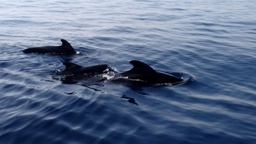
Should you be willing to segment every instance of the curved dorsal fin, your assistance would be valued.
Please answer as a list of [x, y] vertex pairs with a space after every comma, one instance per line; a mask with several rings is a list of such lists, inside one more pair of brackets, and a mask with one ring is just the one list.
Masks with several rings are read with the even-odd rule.
[[73, 49], [73, 48], [70, 43], [66, 40], [65, 39], [61, 39], [62, 45], [62, 46], [66, 48]]
[[76, 68], [82, 68], [82, 66], [69, 62], [63, 62], [63, 66], [64, 64], [66, 66], [66, 70], [67, 69], [73, 68], [71, 69]]
[[70, 45], [71, 46], [69, 42], [68, 41], [64, 39], [60, 39], [61, 43], [62, 41], [62, 46], [69, 46]]
[[143, 72], [148, 72], [146, 73], [151, 72], [155, 72], [155, 70], [148, 65], [140, 61], [134, 60], [130, 61], [129, 63], [133, 65], [133, 68], [131, 69], [132, 71]]

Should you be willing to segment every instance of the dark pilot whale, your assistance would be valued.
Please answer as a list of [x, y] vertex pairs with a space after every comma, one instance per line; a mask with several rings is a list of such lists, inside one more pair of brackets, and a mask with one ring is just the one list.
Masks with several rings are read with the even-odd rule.
[[66, 68], [62, 71], [56, 73], [57, 75], [70, 76], [75, 77], [79, 77], [83, 76], [84, 77], [88, 77], [96, 75], [99, 75], [104, 73], [107, 72], [110, 67], [106, 64], [102, 64], [89, 66], [84, 67], [70, 62], [63, 62], [63, 64], [64, 64]]
[[30, 53], [47, 54], [52, 54], [67, 55], [71, 55], [76, 53], [76, 52], [73, 48], [69, 42], [64, 39], [61, 39], [62, 45], [58, 46], [48, 46], [36, 47], [28, 48], [22, 51], [25, 53]]
[[182, 77], [177, 77], [173, 75], [161, 72], [159, 72], [155, 70], [148, 65], [140, 61], [134, 60], [128, 62], [133, 65], [133, 68], [129, 70], [119, 74], [119, 76], [126, 78], [129, 80], [151, 84], [156, 84], [171, 83], [175, 83], [183, 81]]

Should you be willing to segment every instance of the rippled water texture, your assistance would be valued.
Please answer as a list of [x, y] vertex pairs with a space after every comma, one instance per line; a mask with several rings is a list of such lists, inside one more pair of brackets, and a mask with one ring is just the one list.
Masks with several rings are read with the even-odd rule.
[[[0, 92], [0, 144], [7, 144], [72, 144], [115, 143], [129, 144], [133, 143], [140, 144], [191, 144], [253, 144], [256, 140], [256, 88], [255, 84], [256, 42], [256, 2], [252, 0], [243, 1], [235, 0], [224, 1], [216, 0], [205, 1], [201, 0], [165, 0], [161, 1], [151, 0], [117, 0], [113, 1], [97, 0], [92, 1], [82, 0], [67, 1], [63, 0], [47, 0], [43, 1], [23, 0], [1, 0], [0, 9]], [[108, 81], [83, 80], [76, 83], [67, 83], [54, 78], [55, 72], [64, 69], [62, 61], [70, 61], [83, 66], [106, 63], [121, 73], [133, 67], [129, 64], [129, 60], [139, 60], [148, 64], [157, 70], [172, 73], [187, 73], [193, 75], [194, 81], [185, 84], [173, 86], [136, 86]], [[61, 45], [60, 38], [67, 39], [80, 54], [72, 56], [42, 55], [36, 54], [25, 54], [21, 52], [25, 48], [38, 46], [53, 45]], [[137, 104], [130, 103], [133, 99]]]

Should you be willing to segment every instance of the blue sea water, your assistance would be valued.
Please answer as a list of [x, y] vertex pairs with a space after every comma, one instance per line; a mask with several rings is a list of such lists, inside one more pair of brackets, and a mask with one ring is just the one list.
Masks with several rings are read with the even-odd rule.
[[[123, 144], [233, 144], [251, 144], [256, 143], [256, 90], [255, 82], [256, 62], [256, 2], [252, 0], [243, 1], [239, 0], [222, 1], [218, 0], [178, 0], [117, 0], [113, 1], [99, 0], [75, 0], [71, 1], [55, 0], [36, 1], [32, 0], [1, 0], [0, 9], [0, 92], [0, 144], [110, 144], [114, 143]], [[67, 59], [82, 66], [105, 63], [121, 72], [131, 69], [130, 60], [140, 60], [161, 71], [170, 72], [184, 72], [193, 75], [194, 81], [186, 84], [174, 86], [134, 86], [108, 81], [83, 81], [73, 84], [69, 84], [53, 78], [56, 71], [64, 69], [62, 59]], [[60, 38], [67, 39], [80, 54], [68, 57], [62, 57], [54, 55], [24, 54], [22, 50], [29, 47], [51, 45], [60, 45]], [[128, 103], [124, 96], [134, 98], [138, 105]]]

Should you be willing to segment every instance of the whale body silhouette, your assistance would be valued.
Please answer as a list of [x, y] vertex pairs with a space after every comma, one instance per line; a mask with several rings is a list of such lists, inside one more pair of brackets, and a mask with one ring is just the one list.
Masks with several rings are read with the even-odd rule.
[[183, 81], [183, 79], [170, 74], [165, 73], [161, 72], [159, 72], [153, 69], [153, 68], [146, 64], [140, 61], [135, 60], [131, 60], [133, 61], [128, 62], [133, 65], [133, 68], [120, 74], [121, 77], [125, 77], [129, 80], [138, 81], [145, 83], [155, 84], [170, 83], [175, 83]]
[[57, 75], [72, 76], [76, 77], [85, 76], [90, 76], [102, 74], [108, 70], [109, 66], [106, 64], [102, 64], [89, 66], [85, 66], [85, 67], [69, 62], [63, 62], [63, 63], [66, 67], [63, 71], [57, 72]]
[[28, 48], [22, 51], [25, 53], [31, 53], [46, 54], [50, 54], [67, 55], [71, 55], [76, 53], [76, 52], [69, 42], [64, 39], [61, 39], [62, 45], [58, 46], [48, 46], [36, 47]]

